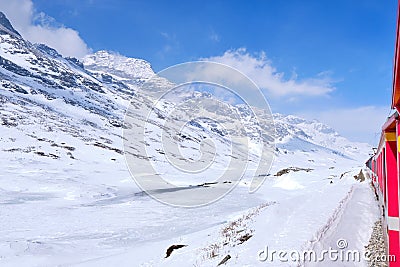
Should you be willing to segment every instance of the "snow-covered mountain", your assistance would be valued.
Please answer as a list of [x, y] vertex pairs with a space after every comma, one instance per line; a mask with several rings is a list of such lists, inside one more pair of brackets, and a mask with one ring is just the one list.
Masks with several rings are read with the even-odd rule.
[[359, 160], [364, 160], [367, 155], [372, 152], [371, 146], [365, 143], [351, 142], [327, 125], [315, 120], [310, 121], [291, 115], [274, 114], [274, 120], [277, 133], [276, 143], [278, 148], [282, 149], [282, 151], [292, 150], [296, 148], [303, 151], [307, 150], [312, 151], [316, 149], [328, 149], [332, 151], [332, 153], [338, 153], [345, 156]]
[[[216, 229], [245, 211], [258, 207], [249, 218], [261, 210], [279, 202], [287, 203], [293, 195], [285, 193], [295, 189], [303, 195], [312, 195], [304, 189], [318, 187], [319, 191], [303, 201], [311, 202], [337, 186], [337, 191], [323, 208], [329, 210], [314, 221], [316, 229], [308, 229], [312, 234], [323, 225], [352, 182], [340, 180], [350, 167], [361, 165], [368, 156], [369, 145], [350, 142], [328, 126], [316, 121], [308, 121], [291, 115], [273, 114], [274, 128], [267, 112], [256, 125], [246, 106], [226, 103], [217, 105], [211, 101], [214, 96], [194, 91], [187, 97], [191, 102], [204, 101], [203, 109], [208, 112], [217, 110], [222, 121], [229, 122], [230, 128], [226, 129], [211, 121], [190, 121], [184, 132], [177, 132], [175, 127], [182, 123], [179, 115], [168, 128], [162, 122], [171, 108], [177, 104], [170, 100], [155, 105], [150, 92], [143, 91], [141, 85], [155, 75], [149, 63], [141, 59], [128, 58], [113, 52], [99, 51], [84, 58], [82, 62], [74, 58], [64, 58], [55, 50], [43, 44], [33, 44], [24, 39], [13, 27], [4, 14], [0, 12], [0, 160], [0, 230], [0, 265], [36, 266], [65, 264], [98, 265], [112, 265], [119, 261], [132, 260], [150, 265], [176, 265], [173, 258], [163, 262], [164, 245], [171, 241], [189, 242], [193, 237], [185, 237], [195, 232], [203, 238], [204, 231]], [[245, 176], [236, 189], [224, 198], [208, 207], [193, 209], [180, 209], [164, 205], [149, 198], [133, 181], [125, 162], [124, 153], [144, 161], [149, 160], [155, 164], [158, 172], [166, 172], [171, 159], [166, 159], [160, 145], [160, 132], [164, 132], [180, 150], [181, 155], [171, 153], [172, 160], [183, 164], [212, 151], [206, 149], [199, 152], [202, 141], [211, 138], [217, 148], [214, 172], [224, 167], [224, 158], [230, 155], [230, 143], [226, 141], [226, 136], [260, 138], [267, 144], [276, 146], [274, 153], [276, 160], [270, 172], [263, 174], [267, 179], [266, 184], [255, 194], [248, 194], [247, 186], [251, 178]], [[147, 155], [133, 147], [129, 150], [123, 148], [123, 130], [134, 129], [147, 120], [152, 128], [145, 142]], [[211, 190], [215, 185], [210, 177], [192, 175], [192, 180], [182, 180], [171, 171], [169, 182], [201, 190]], [[177, 261], [193, 260], [193, 264], [208, 265], [207, 258], [214, 264], [230, 245], [238, 245], [229, 241], [220, 247], [221, 255], [210, 257], [209, 247], [195, 255], [188, 254]], [[124, 124], [125, 111], [130, 104], [134, 111], [133, 119]], [[246, 129], [236, 124], [234, 114], [240, 114], [246, 121]], [[148, 121], [145, 110], [155, 110], [156, 118]], [[156, 79], [158, 86], [170, 86], [169, 81]], [[305, 243], [308, 237], [301, 237], [293, 246]], [[144, 251], [150, 247], [161, 250], [152, 254]], [[337, 183], [328, 189], [326, 178]], [[239, 160], [248, 160], [247, 155], [239, 153]], [[250, 160], [256, 161], [257, 153], [251, 152]], [[310, 171], [312, 179], [301, 176]], [[236, 262], [240, 265], [244, 259], [237, 256]], [[253, 236], [252, 229], [242, 232]], [[280, 222], [274, 221], [273, 225], [279, 229]], [[127, 249], [135, 250], [126, 257]], [[283, 206], [283, 212], [289, 213], [287, 206]], [[233, 182], [227, 179], [222, 186]], [[284, 175], [275, 175], [285, 169]], [[198, 247], [205, 245], [196, 241]], [[182, 117], [187, 110], [181, 110]], [[302, 213], [294, 208], [297, 215]], [[256, 135], [260, 131], [267, 134]]]
[[111, 74], [123, 78], [125, 78], [127, 82], [134, 80], [143, 80], [151, 78], [154, 74], [152, 69], [150, 63], [142, 59], [130, 58], [125, 57], [116, 53], [112, 53], [107, 51], [99, 51], [93, 54], [88, 55], [83, 59], [83, 63], [86, 68], [94, 72], [102, 72], [105, 74]]

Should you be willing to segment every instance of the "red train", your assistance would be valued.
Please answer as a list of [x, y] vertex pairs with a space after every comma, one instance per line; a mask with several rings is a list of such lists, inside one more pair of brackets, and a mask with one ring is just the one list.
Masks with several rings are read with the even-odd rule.
[[395, 49], [393, 78], [392, 101], [391, 108], [394, 109], [394, 114], [387, 119], [382, 128], [382, 132], [379, 144], [373, 156], [368, 160], [366, 164], [372, 171], [372, 181], [377, 195], [382, 205], [384, 232], [385, 241], [387, 245], [387, 251], [389, 255], [394, 255], [396, 260], [388, 263], [390, 267], [396, 266], [400, 266], [400, 246], [399, 231], [400, 227], [399, 208], [399, 200], [400, 154], [400, 120], [399, 116], [400, 108], [400, 40], [399, 32], [400, 28], [400, 3], [398, 12]]

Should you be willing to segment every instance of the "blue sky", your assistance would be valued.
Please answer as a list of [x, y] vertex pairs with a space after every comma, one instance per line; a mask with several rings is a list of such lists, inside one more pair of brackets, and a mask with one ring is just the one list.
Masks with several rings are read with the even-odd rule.
[[[210, 59], [234, 65], [260, 84], [274, 112], [296, 114], [310, 118], [316, 118], [331, 125], [341, 133], [352, 140], [359, 140], [375, 144], [376, 136], [389, 111], [391, 93], [392, 71], [397, 10], [397, 1], [378, 0], [296, 1], [177, 1], [59, 0], [14, 0], [26, 4], [30, 4], [30, 24], [54, 29], [61, 28], [76, 32], [75, 38], [80, 38], [86, 51], [111, 50], [130, 57], [136, 57], [148, 60], [156, 71], [178, 63], [200, 59]], [[13, 11], [9, 0], [0, 0], [0, 7], [9, 11], [11, 20], [19, 20], [23, 12]], [[270, 81], [278, 82], [274, 88], [267, 87]]]

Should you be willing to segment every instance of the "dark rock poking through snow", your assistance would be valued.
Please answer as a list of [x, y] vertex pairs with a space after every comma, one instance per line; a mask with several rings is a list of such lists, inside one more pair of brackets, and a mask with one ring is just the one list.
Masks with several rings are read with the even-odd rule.
[[222, 266], [220, 265], [226, 264], [226, 263], [231, 257], [229, 254], [223, 258], [223, 260], [216, 266]]
[[355, 180], [357, 180], [361, 182], [365, 181], [365, 176], [363, 172], [363, 170], [360, 170], [359, 174], [354, 176]]
[[174, 250], [182, 248], [188, 246], [186, 245], [171, 245], [167, 250], [165, 258], [168, 258]]
[[290, 172], [294, 172], [303, 171], [309, 172], [313, 170], [314, 169], [308, 168], [292, 167], [288, 167], [290, 168], [286, 168], [279, 171], [274, 175], [277, 176], [281, 176]]

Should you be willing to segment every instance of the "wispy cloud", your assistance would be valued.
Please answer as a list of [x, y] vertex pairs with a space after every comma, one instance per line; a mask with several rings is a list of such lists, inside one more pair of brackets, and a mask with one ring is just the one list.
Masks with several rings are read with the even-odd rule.
[[175, 51], [179, 48], [180, 44], [175, 34], [171, 34], [166, 32], [162, 32], [160, 33], [164, 40], [164, 45], [163, 45], [161, 50], [158, 52], [159, 56], [163, 57], [167, 54]]
[[18, 32], [28, 40], [34, 43], [43, 43], [55, 49], [63, 55], [66, 56], [73, 56], [79, 58], [81, 58], [90, 52], [90, 50], [87, 45], [82, 39], [77, 31], [66, 27], [58, 23], [51, 17], [41, 12], [36, 12], [32, 0], [0, 0], [0, 10], [4, 12]]
[[273, 65], [272, 61], [267, 58], [265, 52], [261, 52], [256, 54], [251, 54], [244, 48], [238, 48], [240, 49], [226, 51], [222, 56], [215, 56], [202, 59], [205, 60], [213, 61], [225, 64], [237, 69], [245, 74], [250, 78], [262, 89], [273, 96], [280, 97], [291, 97], [292, 101], [299, 96], [325, 96], [335, 90], [334, 84], [335, 82], [331, 77], [330, 73], [326, 71], [319, 73], [314, 77], [308, 78], [299, 78], [296, 73], [292, 73], [290, 78], [286, 78], [285, 73], [278, 71]]
[[211, 30], [211, 32], [209, 36], [209, 39], [212, 41], [217, 43], [220, 42], [221, 37], [220, 36], [220, 35], [213, 30]]

